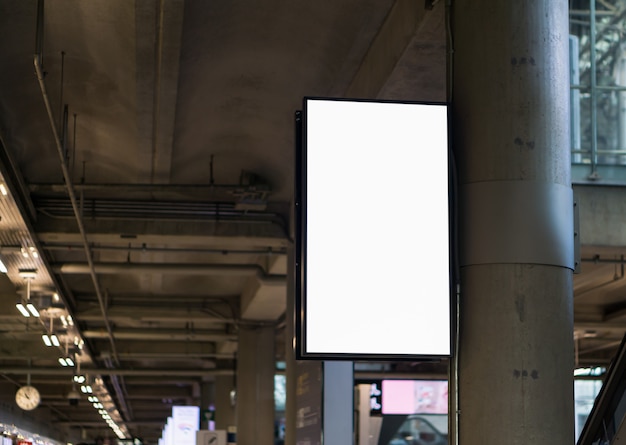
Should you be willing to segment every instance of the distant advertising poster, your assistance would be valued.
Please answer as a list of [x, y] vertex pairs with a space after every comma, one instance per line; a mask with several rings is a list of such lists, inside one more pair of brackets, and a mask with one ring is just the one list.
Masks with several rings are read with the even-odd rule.
[[196, 433], [199, 429], [200, 421], [200, 409], [196, 406], [174, 406], [172, 409], [173, 444], [180, 445], [196, 445]]
[[400, 414], [404, 415], [417, 414], [448, 414], [448, 382], [441, 380], [383, 380], [382, 385], [382, 414]]
[[322, 440], [322, 371], [322, 363], [318, 361], [298, 361], [296, 370], [297, 374], [296, 393], [296, 445], [320, 445]]

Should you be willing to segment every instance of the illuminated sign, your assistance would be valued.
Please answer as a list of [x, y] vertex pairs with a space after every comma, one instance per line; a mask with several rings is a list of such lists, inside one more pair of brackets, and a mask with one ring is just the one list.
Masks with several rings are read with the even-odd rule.
[[296, 335], [299, 358], [330, 359], [371, 359], [449, 356], [451, 352], [450, 317], [451, 286], [449, 212], [448, 110], [445, 104], [436, 104], [341, 100], [306, 98], [297, 131], [299, 145], [296, 158], [296, 285], [298, 290]]

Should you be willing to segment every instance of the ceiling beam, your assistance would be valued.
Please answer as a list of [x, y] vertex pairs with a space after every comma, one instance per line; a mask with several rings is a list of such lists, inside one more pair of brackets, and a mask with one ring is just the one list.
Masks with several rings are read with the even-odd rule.
[[411, 0], [397, 0], [392, 7], [382, 25], [379, 29], [359, 67], [346, 91], [341, 93], [347, 97], [376, 98], [384, 84], [398, 63], [416, 31], [428, 12], [424, 7], [423, 2]]
[[587, 330], [599, 330], [603, 331], [610, 330], [615, 330], [623, 332], [626, 332], [626, 322], [608, 322], [604, 321], [600, 322], [580, 322], [574, 321], [574, 329]]
[[[170, 306], [148, 307], [137, 305], [122, 305], [115, 303], [107, 307], [107, 318], [113, 322], [132, 322], [136, 323], [149, 322], [217, 323], [235, 323], [235, 319], [231, 317], [217, 317], [198, 308], [193, 308], [187, 307], [183, 304]], [[102, 315], [98, 308], [92, 308], [88, 309], [74, 311], [74, 317], [82, 322], [102, 321]], [[213, 305], [207, 305], [208, 308]], [[172, 303], [177, 304], [174, 300]]]
[[[211, 263], [207, 264], [191, 263], [187, 264], [183, 263], [134, 263], [112, 262], [104, 263], [94, 263], [95, 272], [99, 274], [143, 274], [150, 273], [157, 274], [188, 275], [216, 275], [229, 277], [234, 276], [236, 277], [255, 276], [262, 280], [282, 281], [286, 279], [286, 275], [267, 275], [261, 266], [257, 264], [229, 264]], [[90, 269], [88, 263], [55, 263], [50, 266], [55, 273], [70, 274], [90, 274]]]
[[[113, 338], [123, 340], [141, 340], [164, 341], [204, 341], [213, 342], [220, 341], [237, 340], [237, 335], [224, 333], [223, 331], [213, 330], [196, 330], [152, 329], [128, 329], [124, 330], [118, 329], [113, 330]], [[83, 330], [83, 338], [91, 339], [92, 338], [102, 339], [109, 338], [108, 332], [101, 330], [87, 330]]]
[[[161, 356], [166, 357], [170, 355], [188, 354], [194, 356], [211, 356], [211, 354], [217, 354], [218, 358], [224, 355], [224, 358], [232, 358], [232, 354], [226, 354], [222, 354], [218, 352], [214, 343], [199, 341], [193, 341], [175, 342], [171, 341], [165, 342], [158, 342], [147, 340], [118, 341], [118, 354], [122, 357], [132, 357], [137, 353], [139, 358], [143, 353], [146, 357]], [[100, 358], [108, 358], [110, 355], [108, 343], [94, 338], [92, 342], [96, 348], [101, 354]]]
[[[89, 243], [113, 245], [114, 244], [127, 245], [133, 243], [152, 245], [169, 245], [174, 240], [178, 243], [196, 248], [253, 249], [275, 248], [280, 249], [288, 247], [289, 241], [283, 222], [277, 217], [266, 221], [244, 221], [238, 222], [225, 219], [218, 221], [205, 220], [195, 221], [183, 221], [146, 219], [142, 220], [91, 218], [86, 218], [84, 223]], [[60, 219], [38, 215], [36, 229], [37, 237], [42, 244], [49, 243], [82, 243], [82, 236], [77, 232], [73, 220]]]
[[[136, 21], [137, 95], [139, 138], [142, 158], [148, 167], [149, 175], [144, 182], [157, 183], [165, 183], [170, 179], [171, 156], [173, 144], [182, 32], [184, 12], [184, 0], [173, 0], [166, 2], [136, 2]], [[144, 82], [148, 78], [152, 82]]]

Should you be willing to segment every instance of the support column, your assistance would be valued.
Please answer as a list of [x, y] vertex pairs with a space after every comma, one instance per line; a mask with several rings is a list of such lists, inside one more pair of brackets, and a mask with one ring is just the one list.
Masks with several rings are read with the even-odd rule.
[[231, 402], [231, 391], [235, 389], [235, 381], [234, 376], [216, 376], [215, 381], [215, 426], [217, 430], [228, 430], [228, 426], [236, 426], [235, 413], [235, 409]]
[[207, 430], [209, 429], [209, 420], [205, 418], [205, 413], [212, 405], [214, 408], [215, 400], [215, 382], [203, 382], [200, 389], [201, 395], [200, 412], [201, 416], [201, 420], [200, 429]]
[[237, 430], [237, 445], [274, 445], [274, 382], [275, 364], [274, 343], [275, 331], [273, 327], [252, 327], [240, 326], [239, 337], [237, 372], [237, 400], [236, 404]]
[[323, 366], [323, 407], [322, 411], [323, 421], [322, 433], [324, 445], [348, 445], [353, 443], [354, 409], [354, 397], [353, 362], [336, 362], [324, 361]]
[[[287, 295], [285, 329], [285, 336], [286, 392], [285, 415], [285, 445], [296, 445], [296, 403], [297, 375], [294, 345], [295, 339], [295, 322], [294, 318], [295, 312], [295, 268], [289, 266], [287, 276]], [[287, 265], [295, 264], [294, 255], [294, 246], [289, 246], [287, 256], [288, 254]]]
[[563, 1], [453, 0], [451, 30], [453, 53], [451, 94], [453, 141], [459, 180], [461, 281], [459, 371], [459, 441], [464, 445], [482, 444], [545, 445], [574, 443], [573, 376], [573, 233], [569, 138], [568, 3]]

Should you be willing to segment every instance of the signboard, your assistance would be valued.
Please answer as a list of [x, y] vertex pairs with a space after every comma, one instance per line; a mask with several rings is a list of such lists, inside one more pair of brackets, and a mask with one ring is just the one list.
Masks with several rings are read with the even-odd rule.
[[298, 357], [329, 360], [404, 358], [449, 356], [451, 352], [451, 283], [449, 213], [448, 110], [445, 104], [408, 103], [305, 98], [302, 114], [297, 115], [296, 198], [296, 242], [297, 330], [296, 335]]
[[382, 380], [382, 414], [401, 414], [405, 415], [416, 414], [447, 414], [449, 402], [448, 399], [448, 382], [445, 380]]
[[296, 445], [320, 445], [322, 442], [322, 414], [323, 370], [321, 362], [313, 361], [298, 361], [296, 364], [297, 379], [296, 384]]
[[196, 433], [199, 429], [200, 415], [200, 409], [196, 406], [172, 406], [172, 418], [173, 440], [172, 444], [181, 445], [195, 445]]
[[216, 430], [212, 431], [204, 430], [199, 430], [196, 434], [196, 445], [227, 445], [227, 434], [226, 430]]

